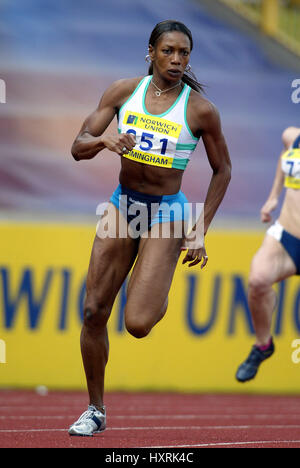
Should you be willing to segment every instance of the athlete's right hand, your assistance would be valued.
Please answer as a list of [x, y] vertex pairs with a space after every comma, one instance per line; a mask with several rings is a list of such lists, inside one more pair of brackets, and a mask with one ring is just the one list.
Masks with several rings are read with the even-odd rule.
[[132, 134], [127, 133], [125, 134], [111, 135], [107, 135], [102, 137], [102, 140], [106, 148], [116, 153], [121, 156], [125, 154], [133, 149], [136, 143], [135, 138]]
[[268, 199], [261, 209], [260, 216], [261, 214], [261, 221], [265, 223], [270, 222], [271, 222], [272, 219], [271, 212], [275, 210], [278, 204], [278, 199], [276, 198], [271, 198], [273, 199]]

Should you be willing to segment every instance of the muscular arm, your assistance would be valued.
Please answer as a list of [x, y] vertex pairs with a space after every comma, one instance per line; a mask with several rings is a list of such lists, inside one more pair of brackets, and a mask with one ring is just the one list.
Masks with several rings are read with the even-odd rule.
[[209, 227], [219, 206], [223, 199], [231, 178], [231, 163], [226, 143], [221, 129], [221, 125], [218, 110], [210, 103], [206, 113], [205, 124], [202, 132], [202, 136], [208, 159], [213, 172], [211, 180], [208, 189], [204, 205], [204, 235], [206, 234]]
[[278, 204], [280, 194], [282, 190], [284, 182], [284, 174], [281, 167], [281, 156], [285, 150], [283, 150], [278, 160], [275, 176], [271, 190], [269, 195], [266, 201], [262, 207], [260, 213], [262, 222], [270, 222], [272, 218], [270, 213], [275, 210]]
[[300, 132], [300, 129], [295, 127], [289, 127], [284, 130], [282, 134], [282, 138], [283, 148], [278, 159], [276, 171], [271, 190], [269, 195], [266, 201], [262, 207], [260, 213], [262, 222], [270, 222], [272, 219], [271, 213], [275, 210], [277, 206], [279, 201], [279, 197], [283, 188], [284, 182], [284, 174], [282, 170], [281, 163], [281, 158], [283, 153], [288, 150], [297, 136]]
[[221, 125], [218, 111], [211, 103], [206, 102], [200, 111], [199, 122], [201, 122], [202, 136], [207, 155], [212, 171], [212, 175], [204, 204], [204, 212], [195, 225], [192, 230], [196, 232], [194, 238], [191, 232], [183, 247], [189, 249], [182, 263], [193, 261], [188, 266], [193, 266], [199, 263], [204, 258], [201, 268], [206, 265], [207, 259], [204, 244], [204, 238], [218, 208], [224, 197], [231, 178], [231, 163], [226, 143], [221, 129]]
[[85, 120], [72, 146], [71, 152], [75, 160], [91, 159], [101, 151], [106, 148], [120, 155], [123, 154], [122, 148], [126, 147], [130, 151], [135, 143], [132, 135], [102, 135], [112, 121], [118, 110], [126, 99], [133, 91], [136, 85], [137, 79], [132, 80], [120, 80], [115, 82], [105, 91], [96, 110], [89, 115]]

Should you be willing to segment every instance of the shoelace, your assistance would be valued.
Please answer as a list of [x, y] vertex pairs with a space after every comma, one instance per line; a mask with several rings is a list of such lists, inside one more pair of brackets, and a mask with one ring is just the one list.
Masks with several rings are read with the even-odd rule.
[[96, 410], [94, 409], [89, 409], [83, 413], [79, 418], [76, 423], [77, 424], [81, 422], [82, 422], [82, 420], [92, 419], [93, 416]]
[[262, 354], [263, 354], [258, 348], [254, 346], [246, 362], [250, 364], [256, 364], [260, 362], [261, 362], [262, 358]]

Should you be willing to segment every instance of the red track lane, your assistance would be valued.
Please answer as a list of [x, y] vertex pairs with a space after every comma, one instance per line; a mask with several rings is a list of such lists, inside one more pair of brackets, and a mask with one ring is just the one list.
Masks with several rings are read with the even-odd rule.
[[1, 390], [0, 395], [0, 448], [7, 448], [136, 448], [140, 447], [167, 448], [300, 448], [300, 397], [291, 396], [231, 395], [203, 395], [167, 393], [107, 393], [105, 402], [107, 409], [107, 431], [92, 437], [70, 437], [67, 432], [68, 426], [76, 420], [87, 407], [87, 394], [78, 392], [49, 392], [47, 396], [41, 396], [33, 391], [15, 391]]

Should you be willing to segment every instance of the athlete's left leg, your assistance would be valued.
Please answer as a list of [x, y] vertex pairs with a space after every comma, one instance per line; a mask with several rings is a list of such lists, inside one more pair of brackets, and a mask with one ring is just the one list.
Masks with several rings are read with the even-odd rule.
[[276, 294], [272, 287], [276, 283], [296, 274], [296, 267], [292, 259], [278, 240], [267, 234], [261, 247], [255, 255], [251, 265], [249, 280], [248, 300], [256, 336], [256, 343], [252, 348], [248, 357], [239, 367], [236, 374], [237, 381], [245, 382], [254, 378], [261, 363], [272, 355], [274, 351], [274, 345], [272, 340], [271, 331], [272, 316], [276, 302]]
[[[158, 234], [161, 225], [155, 224], [152, 228], [148, 238], [142, 237], [140, 241], [138, 256], [129, 281], [127, 292], [127, 300], [125, 310], [125, 324], [128, 331], [134, 336], [138, 338], [145, 337], [158, 322], [162, 319], [166, 312], [168, 303], [168, 295], [177, 263], [180, 255], [180, 251], [182, 244], [182, 238], [172, 237], [172, 232], [170, 237], [163, 237]], [[154, 238], [155, 234], [159, 237]]]

